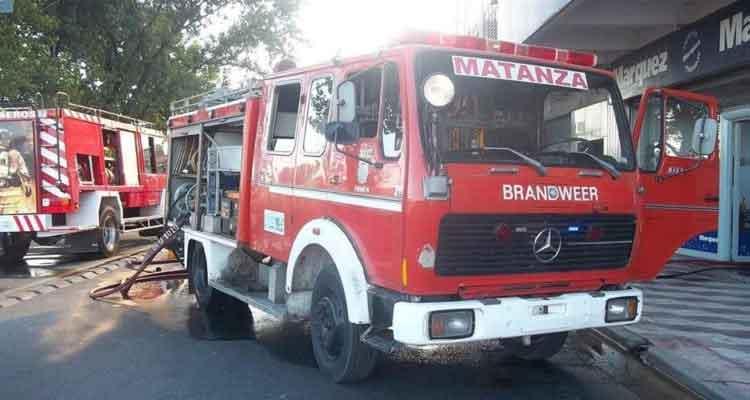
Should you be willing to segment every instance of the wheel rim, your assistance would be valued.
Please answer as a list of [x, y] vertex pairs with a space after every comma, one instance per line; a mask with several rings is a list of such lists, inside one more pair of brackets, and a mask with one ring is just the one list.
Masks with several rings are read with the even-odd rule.
[[112, 251], [115, 248], [117, 240], [117, 227], [113, 219], [110, 217], [105, 220], [102, 229], [102, 241], [105, 247], [108, 251]]
[[338, 358], [342, 354], [344, 324], [339, 306], [332, 300], [328, 297], [322, 297], [316, 305], [315, 312], [318, 328], [318, 340], [325, 355], [328, 360], [333, 360]]

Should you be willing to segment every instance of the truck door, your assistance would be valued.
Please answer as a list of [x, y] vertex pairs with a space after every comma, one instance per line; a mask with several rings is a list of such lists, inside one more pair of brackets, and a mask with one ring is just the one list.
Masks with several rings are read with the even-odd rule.
[[642, 97], [633, 134], [637, 148], [638, 170], [637, 204], [639, 204], [639, 232], [631, 263], [637, 279], [650, 279], [656, 276], [678, 247], [692, 237], [702, 232], [714, 230], [718, 224], [719, 188], [718, 178], [719, 164], [716, 139], [718, 134], [718, 103], [715, 98], [688, 92], [668, 89], [648, 89]]

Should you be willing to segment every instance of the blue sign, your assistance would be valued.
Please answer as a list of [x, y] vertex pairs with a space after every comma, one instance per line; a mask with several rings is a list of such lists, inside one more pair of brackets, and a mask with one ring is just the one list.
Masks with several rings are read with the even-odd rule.
[[699, 20], [648, 44], [616, 60], [611, 67], [617, 76], [617, 80], [624, 98], [640, 95], [647, 86], [663, 87], [687, 82], [710, 75], [750, 65], [750, 1], [737, 1]]
[[0, 0], [0, 13], [8, 13], [8, 14], [13, 12], [13, 0]]
[[683, 244], [682, 248], [687, 249], [710, 253], [718, 254], [718, 236], [716, 230], [711, 232], [706, 232], [698, 235]]

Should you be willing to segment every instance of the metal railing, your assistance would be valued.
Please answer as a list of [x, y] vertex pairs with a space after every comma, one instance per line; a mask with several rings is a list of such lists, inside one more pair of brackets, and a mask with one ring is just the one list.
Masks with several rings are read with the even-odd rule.
[[141, 127], [154, 128], [154, 123], [131, 117], [121, 114], [105, 110], [73, 103], [67, 103], [64, 107], [71, 110], [93, 115], [99, 118], [104, 118]]
[[246, 87], [235, 89], [220, 88], [173, 101], [170, 105], [170, 111], [172, 116], [188, 113], [204, 108], [215, 106], [242, 99], [258, 93], [260, 89], [257, 86], [255, 81], [251, 81]]

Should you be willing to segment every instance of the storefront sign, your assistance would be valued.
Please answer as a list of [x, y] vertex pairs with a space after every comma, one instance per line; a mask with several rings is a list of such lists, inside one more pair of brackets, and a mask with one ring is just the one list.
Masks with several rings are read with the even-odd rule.
[[644, 88], [654, 86], [659, 87], [673, 85], [744, 66], [750, 64], [750, 1], [737, 1], [731, 5], [719, 10], [696, 22], [661, 38], [615, 61], [612, 66], [625, 99], [642, 93]]

